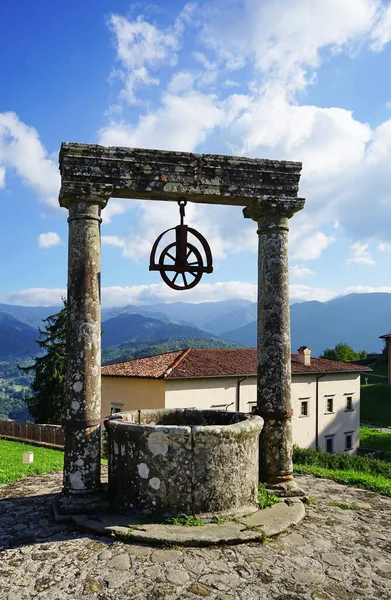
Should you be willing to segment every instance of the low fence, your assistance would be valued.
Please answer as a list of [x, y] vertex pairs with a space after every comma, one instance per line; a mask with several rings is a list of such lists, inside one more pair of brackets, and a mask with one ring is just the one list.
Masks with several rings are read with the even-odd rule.
[[10, 420], [0, 420], [0, 438], [5, 438], [11, 440], [31, 443], [37, 445], [50, 447], [59, 449], [63, 449], [64, 445], [64, 429], [60, 425], [44, 424], [21, 423]]

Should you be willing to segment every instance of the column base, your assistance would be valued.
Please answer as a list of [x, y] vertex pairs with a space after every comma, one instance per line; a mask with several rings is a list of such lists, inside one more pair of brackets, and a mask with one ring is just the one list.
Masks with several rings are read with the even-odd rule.
[[104, 512], [109, 508], [110, 504], [106, 493], [102, 490], [97, 492], [83, 495], [67, 495], [62, 492], [56, 497], [53, 503], [53, 509], [55, 520], [60, 522], [70, 520], [73, 515], [92, 514], [90, 513]]
[[304, 492], [298, 485], [294, 479], [289, 479], [291, 480], [287, 480], [277, 483], [271, 484], [267, 484], [267, 490], [280, 497], [287, 497], [285, 498], [294, 497], [301, 497], [306, 496]]

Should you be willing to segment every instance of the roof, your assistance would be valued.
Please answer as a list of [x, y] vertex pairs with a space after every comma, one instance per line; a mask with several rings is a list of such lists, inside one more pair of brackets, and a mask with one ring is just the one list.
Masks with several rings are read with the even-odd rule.
[[378, 337], [381, 339], [387, 339], [391, 338], [391, 333], [387, 334], [384, 335]]
[[[151, 356], [108, 365], [102, 367], [102, 376], [168, 379], [257, 375], [257, 352], [256, 348], [236, 349], [192, 349], [188, 349]], [[291, 354], [292, 374], [330, 373], [337, 372], [359, 372], [372, 370], [364, 366], [318, 358], [311, 358], [311, 366], [306, 366], [300, 362], [298, 354]]]

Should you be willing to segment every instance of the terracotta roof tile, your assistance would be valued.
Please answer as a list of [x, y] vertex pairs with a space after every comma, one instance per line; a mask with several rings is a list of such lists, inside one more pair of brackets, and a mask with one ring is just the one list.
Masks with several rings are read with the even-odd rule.
[[[257, 349], [188, 349], [183, 351], [171, 352], [149, 357], [131, 360], [102, 367], [102, 375], [107, 376], [161, 378], [185, 378], [231, 376], [256, 375], [257, 369]], [[300, 362], [297, 354], [291, 354], [292, 374], [309, 373], [350, 372], [371, 371], [368, 367], [347, 363], [317, 358], [311, 358], [311, 366], [305, 366]]]
[[115, 363], [103, 366], [101, 371], [103, 376], [120, 376], [137, 377], [158, 378], [162, 377], [166, 372], [175, 362], [178, 357], [185, 352], [181, 350], [143, 358], [135, 359], [123, 362]]

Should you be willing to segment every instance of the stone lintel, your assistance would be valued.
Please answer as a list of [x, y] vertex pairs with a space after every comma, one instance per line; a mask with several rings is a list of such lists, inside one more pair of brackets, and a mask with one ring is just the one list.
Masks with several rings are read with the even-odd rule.
[[305, 198], [279, 197], [272, 197], [268, 196], [252, 200], [243, 210], [244, 217], [259, 221], [264, 217], [268, 218], [273, 217], [291, 218], [295, 213], [303, 209], [305, 202]]
[[60, 203], [65, 206], [66, 198], [73, 195], [73, 186], [78, 183], [83, 190], [85, 186], [106, 185], [112, 186], [112, 196], [119, 198], [132, 198], [175, 201], [184, 196], [190, 201], [201, 203], [246, 206], [252, 200], [265, 196], [297, 198], [302, 164], [295, 162], [228, 156], [119, 147], [107, 147], [89, 144], [62, 143], [59, 159], [62, 182], [60, 197]]

